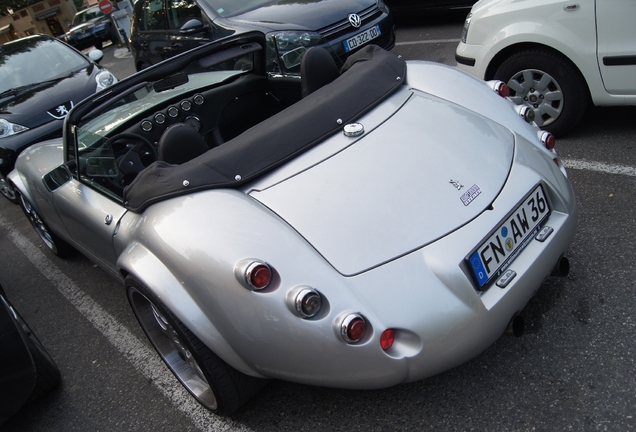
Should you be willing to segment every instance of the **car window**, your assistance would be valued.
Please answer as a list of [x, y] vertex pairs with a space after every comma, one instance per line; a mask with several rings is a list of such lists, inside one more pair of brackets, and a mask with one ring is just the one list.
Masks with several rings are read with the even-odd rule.
[[80, 12], [75, 15], [72, 25], [73, 27], [87, 22], [92, 20], [96, 18], [100, 18], [105, 15], [97, 8], [91, 8]]
[[[62, 78], [89, 66], [88, 61], [76, 52], [65, 45], [52, 39], [46, 40], [36, 40], [32, 43], [26, 44], [21, 44], [14, 49], [12, 44], [5, 45], [0, 54], [0, 93], [13, 89]], [[48, 65], [45, 67], [33, 67], [40, 64]]]
[[170, 120], [169, 109], [181, 104], [185, 100], [194, 100], [194, 96], [211, 88], [221, 86], [235, 77], [251, 72], [254, 61], [254, 53], [244, 55], [229, 57], [206, 57], [187, 66], [182, 72], [154, 82], [142, 82], [124, 92], [117, 99], [109, 100], [102, 106], [84, 116], [76, 129], [76, 149], [69, 148], [69, 159], [76, 159], [79, 178], [85, 184], [118, 201], [122, 200], [124, 187], [128, 185], [140, 171], [157, 159], [157, 140], [148, 138], [140, 126], [145, 121], [152, 121], [159, 112], [165, 119], [159, 124], [154, 124], [155, 131], [175, 123]]
[[168, 0], [167, 5], [167, 10], [169, 27], [173, 29], [178, 29], [189, 20], [196, 19], [202, 21], [201, 9], [191, 0]]
[[143, 26], [144, 30], [148, 31], [159, 30], [165, 30], [165, 12], [163, 6], [163, 0], [149, 0], [144, 4], [143, 11]]
[[230, 17], [256, 9], [265, 6], [279, 2], [279, 0], [201, 0], [206, 2], [217, 14], [218, 16], [225, 17]]

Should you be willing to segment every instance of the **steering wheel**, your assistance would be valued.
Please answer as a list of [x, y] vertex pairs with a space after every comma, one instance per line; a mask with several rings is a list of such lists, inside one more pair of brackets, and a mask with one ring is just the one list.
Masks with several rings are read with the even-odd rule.
[[147, 149], [152, 157], [152, 163], [158, 159], [157, 151], [149, 140], [139, 135], [131, 133], [120, 133], [108, 139], [104, 145], [105, 148], [109, 146], [113, 149], [113, 144], [119, 141], [124, 140], [135, 142], [137, 143], [122, 156], [118, 158], [117, 166], [124, 177], [133, 174], [135, 175], [151, 164], [142, 162], [142, 156], [148, 155], [142, 152]]

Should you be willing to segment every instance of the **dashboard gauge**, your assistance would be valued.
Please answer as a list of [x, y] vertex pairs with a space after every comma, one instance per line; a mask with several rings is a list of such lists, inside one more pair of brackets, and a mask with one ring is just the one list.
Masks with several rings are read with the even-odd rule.
[[191, 109], [192, 105], [192, 103], [188, 100], [184, 100], [180, 102], [180, 106], [183, 111], [188, 111]]
[[193, 100], [196, 105], [201, 105], [203, 104], [205, 100], [202, 94], [196, 94], [193, 96]]
[[140, 125], [142, 130], [146, 132], [148, 132], [152, 130], [153, 126], [152, 122], [149, 120], [143, 120]]
[[178, 116], [179, 112], [178, 108], [174, 106], [170, 106], [167, 110], [168, 116], [171, 116], [169, 117], [174, 118]]
[[154, 117], [155, 122], [160, 125], [165, 123], [166, 119], [166, 118], [165, 114], [161, 113], [156, 113]]
[[200, 131], [201, 127], [201, 123], [198, 117], [194, 116], [188, 116], [184, 121], [185, 124], [191, 127], [197, 131]]

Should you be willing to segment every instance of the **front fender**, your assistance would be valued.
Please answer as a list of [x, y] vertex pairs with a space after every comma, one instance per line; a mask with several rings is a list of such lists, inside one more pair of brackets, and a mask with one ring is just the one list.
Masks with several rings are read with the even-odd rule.
[[145, 287], [161, 300], [183, 323], [186, 327], [196, 335], [202, 342], [227, 363], [244, 374], [260, 378], [265, 378], [248, 366], [207, 318], [203, 312], [178, 280], [158, 258], [144, 246], [139, 243], [131, 243], [120, 255], [117, 262], [117, 267], [123, 276], [132, 275], [143, 283]]

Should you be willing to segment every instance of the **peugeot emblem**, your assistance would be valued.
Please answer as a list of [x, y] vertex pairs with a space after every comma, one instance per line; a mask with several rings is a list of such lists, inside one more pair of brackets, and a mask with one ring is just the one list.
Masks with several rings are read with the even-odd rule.
[[359, 28], [361, 25], [361, 20], [360, 16], [354, 13], [348, 15], [348, 19], [351, 25], [355, 28]]

